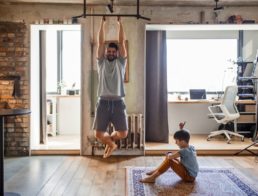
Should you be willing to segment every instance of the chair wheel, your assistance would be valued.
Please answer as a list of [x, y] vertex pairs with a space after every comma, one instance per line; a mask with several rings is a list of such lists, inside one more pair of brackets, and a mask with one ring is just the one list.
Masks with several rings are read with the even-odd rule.
[[231, 144], [231, 141], [228, 141], [227, 144]]

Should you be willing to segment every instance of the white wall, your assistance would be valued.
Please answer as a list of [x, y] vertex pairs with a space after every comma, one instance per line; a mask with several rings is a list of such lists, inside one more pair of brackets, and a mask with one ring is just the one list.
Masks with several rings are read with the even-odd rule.
[[218, 125], [214, 119], [208, 119], [207, 114], [209, 114], [208, 107], [211, 104], [203, 103], [195, 103], [191, 104], [191, 103], [184, 104], [172, 103], [168, 103], [168, 111], [169, 131], [170, 133], [174, 133], [175, 131], [179, 130], [179, 123], [182, 122], [186, 121], [186, 123], [185, 128], [190, 130], [191, 135], [192, 134], [207, 134], [211, 131], [218, 129]]

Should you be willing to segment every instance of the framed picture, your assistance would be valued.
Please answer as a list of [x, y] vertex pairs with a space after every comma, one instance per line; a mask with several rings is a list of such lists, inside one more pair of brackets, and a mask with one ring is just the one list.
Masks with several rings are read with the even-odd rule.
[[[129, 81], [129, 55], [128, 44], [128, 40], [125, 41], [125, 45], [127, 52], [127, 58], [126, 69], [124, 79], [124, 83], [128, 83]], [[118, 41], [116, 40], [107, 40], [109, 41], [105, 41], [105, 45], [107, 45], [112, 42], [115, 43], [119, 44], [118, 43]]]

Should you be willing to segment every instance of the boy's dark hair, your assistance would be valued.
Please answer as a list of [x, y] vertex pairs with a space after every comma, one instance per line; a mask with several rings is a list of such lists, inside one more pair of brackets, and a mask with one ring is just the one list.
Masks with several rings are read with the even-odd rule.
[[112, 42], [111, 41], [108, 45], [108, 48], [116, 48], [114, 49], [118, 50], [118, 45], [116, 43]]
[[188, 143], [189, 143], [190, 137], [189, 131], [188, 131], [184, 129], [176, 131], [174, 135], [174, 139], [183, 140]]

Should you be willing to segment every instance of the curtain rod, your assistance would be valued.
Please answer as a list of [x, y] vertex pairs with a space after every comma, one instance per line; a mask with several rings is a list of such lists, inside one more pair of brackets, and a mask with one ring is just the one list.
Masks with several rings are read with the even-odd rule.
[[72, 17], [73, 19], [82, 18], [80, 17], [86, 18], [86, 16], [94, 16], [111, 17], [136, 17], [138, 19], [150, 20], [148, 21], [152, 20], [151, 19], [140, 15], [139, 11], [140, 7], [140, 3], [139, 1], [141, 0], [137, 0], [137, 3], [136, 14], [87, 14], [86, 11], [86, 0], [84, 0], [83, 10], [83, 14], [81, 15]]

